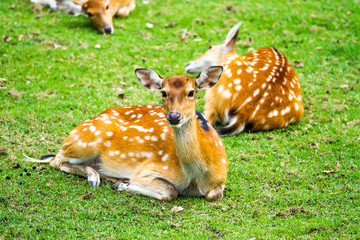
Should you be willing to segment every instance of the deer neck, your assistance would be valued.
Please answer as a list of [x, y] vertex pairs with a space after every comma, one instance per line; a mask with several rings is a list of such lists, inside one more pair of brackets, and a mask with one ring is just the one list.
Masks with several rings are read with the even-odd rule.
[[236, 58], [240, 57], [240, 56], [237, 52], [235, 48], [233, 48], [233, 49], [227, 52], [220, 58], [220, 62], [219, 64], [223, 66], [224, 66], [226, 62], [230, 60], [230, 61]]
[[201, 139], [198, 137], [200, 129], [195, 112], [194, 110], [193, 116], [183, 125], [179, 128], [174, 128], [174, 138], [178, 157], [182, 166], [195, 164], [196, 165], [202, 165], [202, 154]]

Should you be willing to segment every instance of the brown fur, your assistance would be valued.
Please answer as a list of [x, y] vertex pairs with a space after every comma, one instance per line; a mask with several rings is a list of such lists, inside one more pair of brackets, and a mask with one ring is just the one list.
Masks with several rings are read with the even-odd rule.
[[112, 27], [113, 30], [113, 24], [112, 20], [114, 16], [121, 17], [125, 17], [129, 15], [131, 11], [133, 11], [135, 7], [135, 0], [110, 0], [110, 4], [106, 5], [106, 0], [89, 0], [82, 4], [82, 10], [84, 13], [89, 15], [89, 18], [96, 29], [101, 32], [106, 33], [105, 31], [106, 27]]

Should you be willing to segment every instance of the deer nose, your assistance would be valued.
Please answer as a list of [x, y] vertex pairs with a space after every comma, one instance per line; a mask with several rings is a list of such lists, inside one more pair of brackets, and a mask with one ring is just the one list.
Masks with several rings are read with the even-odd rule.
[[176, 112], [170, 112], [167, 118], [170, 123], [174, 125], [179, 124], [181, 120], [181, 114]]
[[104, 28], [104, 32], [107, 34], [112, 34], [112, 26], [107, 26]]

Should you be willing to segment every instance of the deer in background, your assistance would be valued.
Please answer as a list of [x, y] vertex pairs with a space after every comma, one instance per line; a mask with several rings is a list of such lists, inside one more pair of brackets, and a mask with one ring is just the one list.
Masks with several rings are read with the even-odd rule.
[[124, 178], [129, 179], [128, 183], [119, 182], [115, 184], [114, 188], [144, 195], [163, 200], [176, 199], [178, 194], [199, 197], [204, 195], [206, 200], [213, 201], [222, 199], [227, 174], [228, 162], [224, 147], [216, 132], [203, 116], [203, 115], [195, 110], [195, 96], [198, 90], [210, 88], [216, 84], [222, 72], [222, 66], [214, 66], [205, 70], [196, 78], [181, 76], [175, 76], [164, 79], [150, 69], [139, 69], [135, 70], [136, 75], [143, 86], [148, 89], [162, 92], [163, 107], [150, 105], [119, 108], [110, 108], [99, 115], [82, 123], [72, 130], [66, 139], [59, 153], [55, 156], [49, 156], [42, 160], [29, 159], [34, 162], [49, 162], [50, 166], [61, 170], [65, 172], [86, 177], [90, 185], [96, 187], [100, 186], [100, 177]]
[[64, 12], [70, 15], [76, 16], [82, 14], [86, 14], [89, 18], [95, 28], [102, 33], [108, 34], [112, 34], [114, 31], [112, 20], [113, 16], [121, 17], [125, 17], [129, 15], [135, 8], [135, 0], [30, 0], [34, 3], [46, 4], [50, 6], [53, 10], [59, 10]]
[[205, 114], [208, 120], [212, 124], [220, 124], [224, 126], [217, 130], [219, 135], [233, 135], [241, 132], [245, 130], [252, 131], [258, 131], [269, 130], [286, 127], [288, 125], [300, 121], [303, 111], [301, 90], [298, 79], [292, 67], [284, 55], [276, 49], [272, 47], [258, 49], [243, 56], [238, 55], [235, 46], [236, 40], [241, 23], [237, 23], [229, 32], [224, 43], [220, 45], [213, 46], [203, 55], [199, 58], [186, 64], [185, 69], [187, 73], [199, 73], [210, 66], [219, 65], [223, 66], [224, 71], [217, 85], [206, 92], [205, 98], [206, 102], [205, 107]]

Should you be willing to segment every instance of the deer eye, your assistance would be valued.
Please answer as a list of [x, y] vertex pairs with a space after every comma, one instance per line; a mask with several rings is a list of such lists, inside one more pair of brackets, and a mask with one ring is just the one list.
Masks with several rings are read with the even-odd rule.
[[163, 99], [164, 98], [168, 97], [167, 96], [167, 93], [165, 91], [161, 91]]
[[109, 8], [108, 4], [106, 7], [106, 10], [110, 9]]
[[88, 13], [86, 14], [90, 17], [94, 16], [92, 15], [94, 14]]
[[195, 91], [193, 90], [192, 90], [188, 93], [188, 97], [194, 97], [194, 95]]

